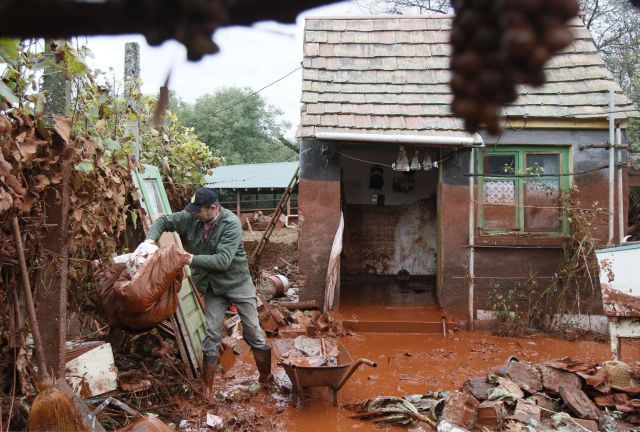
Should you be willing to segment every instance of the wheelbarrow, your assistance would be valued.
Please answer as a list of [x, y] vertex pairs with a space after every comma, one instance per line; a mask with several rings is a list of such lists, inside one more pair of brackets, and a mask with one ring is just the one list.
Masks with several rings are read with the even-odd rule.
[[337, 393], [360, 365], [365, 364], [371, 367], [377, 367], [376, 363], [367, 359], [361, 358], [354, 362], [346, 349], [339, 341], [335, 341], [339, 353], [337, 357], [337, 361], [335, 365], [314, 366], [310, 365], [292, 364], [286, 361], [283, 355], [294, 347], [294, 339], [277, 339], [272, 342], [272, 347], [280, 365], [282, 365], [291, 382], [293, 387], [292, 391], [294, 403], [297, 407], [301, 407], [304, 393], [306, 388], [313, 387], [328, 387], [329, 401], [333, 406], [337, 406]]

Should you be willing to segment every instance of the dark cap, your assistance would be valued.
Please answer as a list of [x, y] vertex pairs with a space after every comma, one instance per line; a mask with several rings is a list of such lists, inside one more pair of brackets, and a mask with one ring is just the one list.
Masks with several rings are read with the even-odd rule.
[[210, 206], [218, 202], [218, 195], [216, 190], [209, 188], [204, 187], [197, 189], [192, 197], [190, 203], [186, 206], [184, 210], [189, 213], [193, 214], [199, 210], [204, 206]]

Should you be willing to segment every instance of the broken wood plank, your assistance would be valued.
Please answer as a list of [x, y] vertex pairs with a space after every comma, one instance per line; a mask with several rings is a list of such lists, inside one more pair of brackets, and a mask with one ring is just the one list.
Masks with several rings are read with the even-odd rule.
[[316, 300], [309, 300], [311, 301], [291, 302], [278, 302], [277, 305], [281, 306], [289, 310], [308, 310], [319, 309], [319, 306]]

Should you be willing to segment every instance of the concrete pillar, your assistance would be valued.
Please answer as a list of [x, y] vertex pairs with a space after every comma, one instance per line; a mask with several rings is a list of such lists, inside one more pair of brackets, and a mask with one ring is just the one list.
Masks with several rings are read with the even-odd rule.
[[44, 119], [46, 127], [51, 127], [53, 124], [52, 115], [69, 115], [70, 111], [71, 91], [71, 82], [65, 78], [64, 67], [64, 62], [55, 58], [55, 49], [52, 49], [52, 45], [56, 44], [56, 41], [48, 39], [45, 42], [45, 51], [44, 55], [47, 60], [43, 75], [42, 86], [42, 90], [45, 94], [44, 111]]
[[300, 158], [300, 182], [298, 188], [299, 226], [299, 264], [301, 273], [302, 287], [300, 294], [301, 300], [315, 300], [322, 305], [324, 301], [324, 293], [327, 270], [332, 244], [339, 222], [341, 207], [340, 168], [339, 143], [335, 142], [303, 141], [301, 145]]
[[136, 160], [140, 160], [140, 150], [141, 150], [139, 121], [140, 107], [139, 102], [137, 98], [140, 93], [140, 59], [139, 44], [134, 42], [125, 43], [124, 86], [124, 93], [127, 109], [136, 114], [133, 116], [128, 116], [127, 127], [134, 138], [133, 143], [133, 152]]

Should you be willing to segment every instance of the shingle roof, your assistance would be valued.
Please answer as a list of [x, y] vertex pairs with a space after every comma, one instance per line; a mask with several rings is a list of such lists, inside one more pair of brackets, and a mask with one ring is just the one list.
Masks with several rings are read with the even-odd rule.
[[293, 162], [262, 163], [256, 164], [245, 164], [221, 166], [214, 169], [213, 174], [205, 177], [206, 185], [211, 186], [217, 189], [257, 189], [286, 188], [289, 184], [299, 164], [298, 160]]
[[[413, 17], [401, 16], [374, 17], [306, 18], [303, 71], [302, 112], [299, 136], [312, 138], [316, 132], [344, 132], [401, 134], [464, 135], [461, 121], [451, 115], [449, 105], [452, 97], [448, 85], [450, 48], [448, 43], [452, 17], [443, 15]], [[600, 57], [588, 31], [578, 18], [571, 22], [575, 36], [573, 44], [551, 60], [547, 66], [547, 84], [541, 88], [519, 87], [519, 99], [502, 112], [509, 116], [564, 118], [604, 117], [609, 108], [609, 88], [616, 90], [616, 110], [634, 109], [629, 99], [625, 96]], [[622, 118], [640, 116], [639, 112], [623, 112], [615, 115]]]

